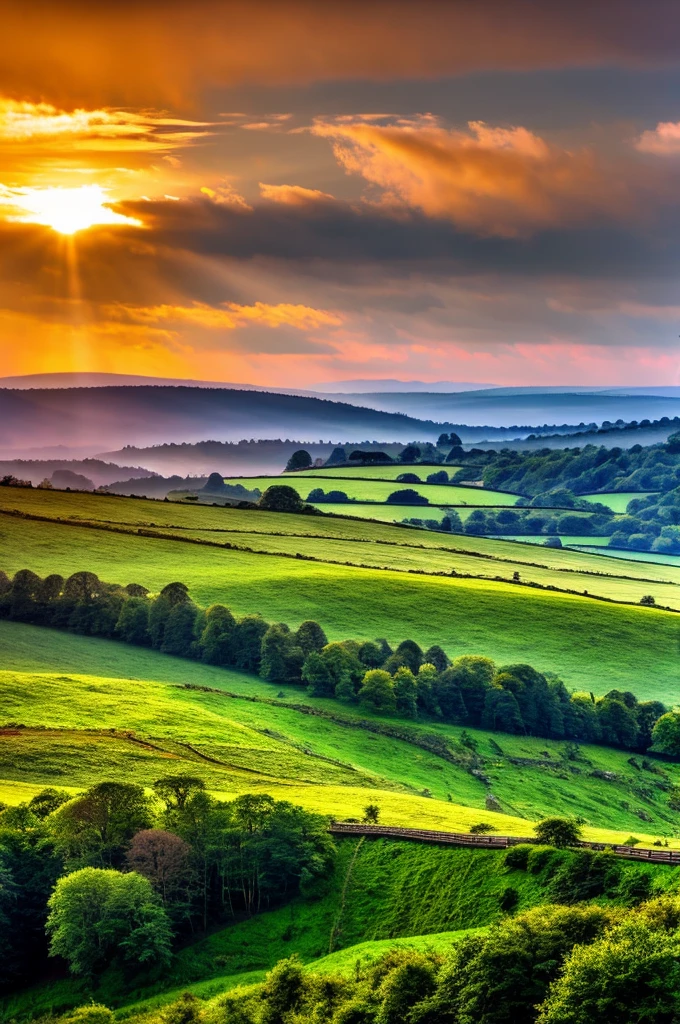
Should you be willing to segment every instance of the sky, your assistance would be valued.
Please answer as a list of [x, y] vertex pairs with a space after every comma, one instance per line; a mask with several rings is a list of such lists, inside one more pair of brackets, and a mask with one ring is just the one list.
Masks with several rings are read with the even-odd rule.
[[300, 387], [351, 377], [476, 381], [506, 385], [680, 385], [680, 10], [675, 0], [441, 0], [187, 2], [144, 0], [88, 3], [3, 0], [0, 45], [0, 375], [74, 371], [98, 371]]

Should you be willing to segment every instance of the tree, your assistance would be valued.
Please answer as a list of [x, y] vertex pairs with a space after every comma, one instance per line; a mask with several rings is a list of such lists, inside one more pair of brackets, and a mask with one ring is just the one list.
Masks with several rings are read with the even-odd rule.
[[328, 467], [340, 465], [344, 464], [347, 460], [345, 450], [340, 447], [335, 447], [325, 464]]
[[582, 830], [575, 820], [554, 817], [544, 819], [534, 826], [534, 830], [537, 840], [540, 844], [562, 849], [578, 845], [582, 834]]
[[123, 642], [143, 646], [150, 644], [149, 622], [150, 602], [144, 598], [132, 597], [124, 601], [115, 628], [115, 632]]
[[161, 829], [148, 829], [136, 833], [132, 840], [125, 859], [129, 870], [136, 872], [148, 880], [159, 895], [164, 905], [171, 903], [185, 895], [191, 872], [191, 846], [177, 835]]
[[420, 458], [421, 452], [420, 448], [414, 445], [409, 445], [404, 448], [400, 454], [399, 459], [402, 463], [411, 463], [415, 462]]
[[437, 686], [439, 678], [439, 674], [434, 665], [426, 661], [420, 666], [417, 677], [417, 701], [418, 707], [427, 713], [434, 716], [440, 716], [442, 713], [437, 700]]
[[[332, 695], [324, 688], [328, 685], [335, 695], [344, 700], [353, 700], [363, 675], [363, 667], [356, 654], [343, 643], [332, 643], [326, 645], [319, 654], [324, 666], [324, 670], [320, 669], [316, 660], [311, 654], [309, 659], [313, 659], [314, 670], [316, 674], [315, 691], [320, 696]], [[330, 677], [326, 683], [325, 670]], [[311, 683], [311, 676], [307, 681]], [[324, 692], [318, 692], [322, 688]]]
[[239, 621], [233, 633], [233, 664], [238, 668], [251, 672], [259, 672], [261, 657], [261, 650], [262, 640], [268, 629], [268, 624], [258, 615], [248, 615]]
[[267, 975], [262, 990], [263, 1009], [260, 1017], [261, 1024], [285, 1024], [300, 1007], [311, 983], [297, 953], [288, 958], [280, 961]]
[[358, 696], [359, 702], [366, 709], [380, 713], [390, 714], [396, 712], [396, 699], [393, 681], [388, 672], [378, 669], [368, 671], [364, 676]]
[[221, 605], [212, 605], [206, 612], [205, 625], [200, 638], [199, 645], [201, 659], [209, 664], [225, 666], [233, 663], [233, 637], [236, 626], [236, 621], [230, 610]]
[[149, 634], [152, 646], [156, 649], [161, 649], [163, 642], [166, 624], [172, 610], [180, 605], [190, 602], [189, 592], [185, 584], [178, 582], [173, 582], [165, 586], [153, 602], [149, 612]]
[[405, 488], [391, 493], [386, 500], [387, 503], [404, 505], [429, 505], [429, 499], [423, 495], [411, 488]]
[[259, 508], [268, 511], [294, 513], [299, 513], [305, 508], [304, 503], [295, 489], [287, 485], [272, 485], [265, 490], [258, 502]]
[[33, 796], [28, 803], [29, 810], [39, 819], [43, 819], [56, 810], [71, 799], [70, 794], [64, 791], [60, 791], [51, 787], [47, 787]]
[[[399, 961], [387, 974], [380, 987], [381, 1004], [375, 1019], [377, 1024], [400, 1024], [411, 1019], [410, 1012], [414, 1006], [431, 996], [435, 990], [438, 964], [434, 957], [414, 950], [404, 949], [396, 952]], [[386, 955], [393, 961], [395, 955], [395, 950]]]
[[89, 789], [85, 794], [70, 801], [59, 808], [49, 819], [49, 827], [57, 848], [68, 861], [77, 864], [97, 863], [106, 865], [121, 864], [124, 852], [131, 838], [137, 831], [150, 827], [153, 820], [150, 804], [142, 786], [113, 782], [102, 782]]
[[118, 956], [130, 964], [153, 963], [167, 965], [170, 959], [171, 931], [167, 916], [149, 881], [135, 872], [123, 873], [113, 870], [87, 867], [60, 878], [48, 902], [49, 912], [46, 928], [51, 938], [50, 949], [51, 956], [63, 956], [73, 974], [90, 975]]
[[641, 1024], [652, 1021], [656, 1024], [674, 1024], [680, 1012], [680, 945], [677, 935], [652, 928], [642, 920], [631, 920], [612, 930], [591, 945], [576, 945], [538, 1014], [538, 1024], [576, 1024], [599, 1020], [612, 1024]]
[[616, 746], [621, 746], [627, 749], [635, 749], [638, 741], [639, 731], [635, 714], [621, 701], [605, 697], [596, 703], [596, 711], [603, 742]]
[[664, 714], [657, 720], [652, 731], [652, 752], [662, 754], [674, 758], [680, 758], [680, 711], [672, 711]]
[[35, 608], [42, 585], [42, 581], [40, 577], [30, 570], [19, 570], [14, 576], [9, 597], [9, 610], [10, 618], [22, 621], [32, 621], [35, 615]]
[[417, 643], [411, 640], [405, 640], [400, 643], [393, 654], [389, 657], [385, 663], [385, 669], [392, 672], [396, 671], [400, 666], [405, 666], [411, 670], [414, 674], [418, 672], [420, 666], [423, 662], [423, 652]]
[[182, 811], [191, 795], [196, 792], [205, 790], [205, 782], [200, 778], [188, 775], [168, 776], [153, 783], [154, 792], [166, 803], [168, 809]]
[[195, 640], [195, 630], [198, 610], [192, 602], [186, 601], [177, 605], [170, 610], [166, 620], [160, 649], [163, 653], [183, 657], [192, 657]]
[[[543, 1000], [551, 982], [558, 976], [562, 962], [576, 944], [586, 944], [598, 938], [612, 921], [613, 915], [610, 910], [599, 906], [567, 907], [544, 906], [503, 920], [485, 936], [470, 936], [455, 945], [452, 958], [440, 973], [438, 989], [430, 1005], [430, 1021], [482, 1021], [486, 1024], [531, 1024], [536, 1018], [536, 1004]], [[583, 1018], [583, 1023], [598, 1020], [596, 1016]]]
[[437, 645], [431, 645], [422, 656], [423, 663], [427, 663], [434, 666], [438, 673], [444, 672], [450, 666], [450, 661], [447, 655], [441, 647]]
[[380, 809], [378, 805], [374, 804], [369, 804], [364, 809], [364, 814], [363, 819], [364, 823], [373, 824], [378, 824], [380, 816]]
[[285, 472], [293, 472], [310, 468], [314, 462], [309, 454], [306, 450], [302, 449], [293, 453], [290, 457], [285, 468]]
[[382, 646], [378, 643], [371, 641], [366, 641], [360, 645], [358, 655], [360, 662], [367, 668], [378, 668], [382, 666], [385, 660], [385, 654]]
[[210, 474], [206, 483], [201, 490], [208, 493], [215, 494], [222, 494], [226, 489], [225, 483], [222, 474], [218, 472], [214, 472]]
[[262, 638], [260, 671], [261, 677], [274, 684], [296, 683], [300, 681], [304, 657], [302, 650], [295, 643], [294, 635], [290, 633], [289, 627], [282, 623], [277, 623], [270, 626]]
[[319, 652], [328, 644], [328, 640], [321, 626], [316, 621], [310, 620], [305, 620], [299, 627], [295, 635], [295, 643], [303, 652], [306, 658], [313, 651]]
[[336, 688], [336, 681], [327, 662], [319, 652], [312, 651], [305, 660], [302, 670], [302, 679], [307, 685], [309, 694], [316, 697], [334, 697]]
[[[454, 660], [450, 668], [443, 673], [440, 685], [449, 687], [455, 684], [458, 688], [466, 711], [469, 724], [476, 727], [480, 725], [485, 704], [486, 690], [490, 687], [496, 671], [495, 665], [491, 659], [480, 656], [465, 655]], [[441, 695], [438, 691], [438, 699], [444, 713]]]
[[498, 730], [514, 734], [523, 734], [526, 730], [517, 700], [513, 694], [499, 686], [493, 686], [486, 691], [484, 707], [481, 722], [482, 727], [491, 730]]
[[417, 718], [417, 710], [418, 684], [412, 671], [407, 666], [401, 666], [394, 675], [394, 694], [397, 712], [409, 718]]

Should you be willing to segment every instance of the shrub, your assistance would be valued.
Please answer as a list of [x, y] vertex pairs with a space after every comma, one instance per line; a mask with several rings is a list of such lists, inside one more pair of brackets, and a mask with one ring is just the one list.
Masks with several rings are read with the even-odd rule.
[[312, 459], [310, 455], [307, 451], [302, 449], [293, 453], [289, 459], [285, 468], [285, 472], [293, 472], [310, 468], [312, 465]]
[[506, 912], [510, 912], [515, 909], [519, 902], [519, 892], [513, 887], [507, 886], [499, 898], [499, 906], [502, 911]]
[[509, 870], [527, 870], [529, 854], [533, 848], [528, 844], [519, 844], [510, 848], [505, 852], [504, 863]]
[[279, 512], [299, 513], [303, 510], [304, 504], [297, 491], [287, 485], [272, 485], [265, 490], [258, 502], [258, 507], [264, 510]]
[[412, 489], [407, 488], [393, 492], [387, 497], [387, 503], [407, 505], [429, 505], [429, 499]]

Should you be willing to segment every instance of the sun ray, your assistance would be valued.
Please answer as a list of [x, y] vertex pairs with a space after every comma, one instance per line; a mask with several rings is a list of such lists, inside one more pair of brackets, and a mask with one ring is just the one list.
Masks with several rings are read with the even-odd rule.
[[63, 235], [72, 235], [80, 231], [99, 226], [113, 225], [142, 227], [142, 222], [135, 218], [118, 213], [111, 208], [107, 189], [95, 184], [70, 188], [20, 188], [3, 190], [0, 201], [17, 211], [7, 215], [8, 220], [44, 225]]

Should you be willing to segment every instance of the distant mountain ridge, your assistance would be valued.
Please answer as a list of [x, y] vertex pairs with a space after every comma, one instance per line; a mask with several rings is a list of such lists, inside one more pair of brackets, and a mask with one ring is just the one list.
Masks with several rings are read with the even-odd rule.
[[96, 451], [116, 449], [129, 445], [144, 447], [155, 444], [197, 442], [210, 438], [220, 441], [237, 441], [242, 439], [295, 438], [302, 441], [353, 442], [370, 437], [383, 441], [436, 440], [441, 432], [453, 425], [314, 397], [230, 389], [141, 385], [69, 388], [0, 390], [0, 432], [4, 447], [18, 451], [43, 445], [94, 446]]

